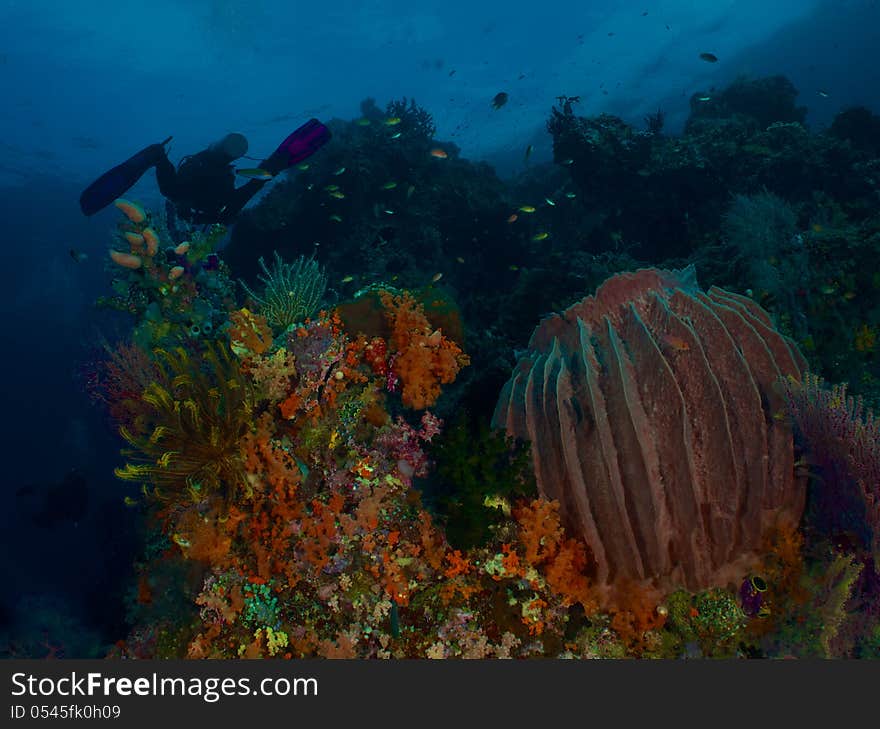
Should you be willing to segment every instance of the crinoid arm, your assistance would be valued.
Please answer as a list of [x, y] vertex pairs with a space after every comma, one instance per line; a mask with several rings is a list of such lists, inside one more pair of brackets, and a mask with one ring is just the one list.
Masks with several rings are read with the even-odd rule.
[[324, 271], [314, 258], [306, 258], [302, 256], [292, 263], [286, 263], [275, 250], [273, 266], [270, 270], [262, 257], [258, 260], [264, 274], [257, 277], [263, 285], [262, 295], [258, 294], [242, 281], [241, 284], [247, 294], [259, 305], [261, 313], [272, 327], [283, 330], [296, 323], [302, 322], [315, 312], [325, 291], [327, 280]]
[[219, 494], [228, 499], [247, 486], [240, 450], [240, 439], [250, 430], [253, 411], [251, 387], [241, 373], [235, 360], [221, 343], [214, 342], [197, 358], [182, 348], [155, 351], [158, 368], [157, 380], [148, 384], [141, 397], [141, 412], [134, 425], [120, 428], [120, 433], [129, 446], [123, 453], [128, 463], [114, 471], [119, 479], [143, 483], [164, 500], [184, 500], [198, 501], [210, 494]]

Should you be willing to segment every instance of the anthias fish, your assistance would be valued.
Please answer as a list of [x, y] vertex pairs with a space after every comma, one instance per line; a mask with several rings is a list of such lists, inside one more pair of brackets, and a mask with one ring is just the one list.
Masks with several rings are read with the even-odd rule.
[[272, 179], [273, 175], [263, 168], [240, 168], [235, 171], [240, 176], [251, 179], [266, 180]]

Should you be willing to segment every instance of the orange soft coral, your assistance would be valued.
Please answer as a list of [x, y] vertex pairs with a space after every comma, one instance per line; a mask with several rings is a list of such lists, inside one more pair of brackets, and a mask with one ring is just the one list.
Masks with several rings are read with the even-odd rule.
[[229, 330], [230, 344], [232, 350], [238, 357], [245, 358], [262, 354], [272, 346], [272, 332], [265, 317], [254, 313], [245, 307], [236, 311], [231, 312], [229, 316], [230, 324]]
[[424, 309], [407, 291], [397, 296], [383, 291], [380, 296], [392, 329], [390, 340], [392, 347], [397, 353], [393, 361], [393, 370], [401, 382], [401, 393], [403, 404], [418, 410], [433, 406], [441, 392], [440, 385], [453, 382], [461, 368], [469, 364], [469, 359], [457, 344], [443, 335], [441, 329], [434, 330], [424, 313]]
[[296, 375], [295, 357], [284, 348], [280, 348], [273, 355], [256, 355], [247, 360], [246, 366], [260, 396], [272, 403], [276, 403], [285, 399], [291, 392], [293, 379]]
[[574, 539], [565, 537], [559, 514], [560, 502], [536, 499], [531, 502], [518, 505], [514, 515], [520, 526], [519, 539], [524, 548], [527, 563], [540, 568], [550, 589], [563, 600], [564, 605], [580, 603], [588, 614], [593, 612], [598, 605], [586, 572], [590, 562], [587, 550], [583, 543]]
[[541, 564], [554, 555], [563, 538], [563, 530], [559, 515], [559, 502], [540, 499], [536, 499], [528, 503], [521, 503], [515, 510], [514, 515], [520, 526], [520, 540], [525, 549], [525, 557], [528, 563], [535, 565]]

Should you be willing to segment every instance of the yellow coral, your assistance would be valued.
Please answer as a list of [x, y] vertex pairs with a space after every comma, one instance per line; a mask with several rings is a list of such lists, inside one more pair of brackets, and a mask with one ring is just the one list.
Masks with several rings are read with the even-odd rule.
[[259, 641], [261, 638], [265, 638], [266, 647], [270, 656], [275, 656], [284, 648], [288, 647], [288, 634], [282, 631], [275, 631], [269, 626], [258, 629], [254, 635], [255, 639]]

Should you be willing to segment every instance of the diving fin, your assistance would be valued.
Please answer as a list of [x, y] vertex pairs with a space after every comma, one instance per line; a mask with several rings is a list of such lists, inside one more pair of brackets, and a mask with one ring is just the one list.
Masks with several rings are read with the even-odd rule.
[[270, 157], [263, 161], [259, 167], [275, 175], [287, 168], [309, 157], [330, 140], [331, 132], [327, 127], [316, 119], [312, 118], [289, 135], [277, 148]]
[[165, 153], [164, 145], [168, 143], [173, 137], [169, 137], [161, 143], [149, 145], [119, 165], [106, 172], [84, 190], [80, 197], [80, 206], [83, 213], [87, 216], [91, 216], [106, 207], [132, 187], [149, 168], [156, 165]]

